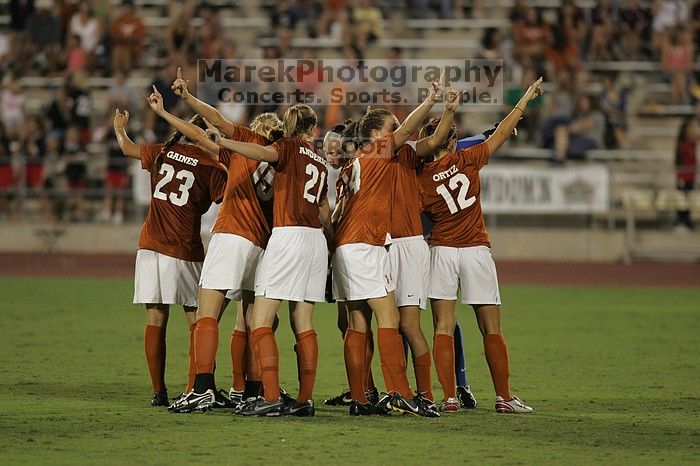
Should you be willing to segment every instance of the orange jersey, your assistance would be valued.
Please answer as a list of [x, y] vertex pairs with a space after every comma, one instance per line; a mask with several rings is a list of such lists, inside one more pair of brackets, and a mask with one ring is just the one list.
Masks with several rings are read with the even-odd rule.
[[[212, 229], [213, 233], [229, 233], [238, 235], [247, 239], [257, 246], [265, 248], [271, 232], [272, 216], [272, 183], [274, 170], [268, 163], [251, 160], [231, 151], [222, 148], [219, 155], [221, 163], [228, 167], [228, 179], [222, 204]], [[243, 126], [234, 125], [226, 130], [226, 137], [233, 140], [264, 145], [268, 145], [269, 141], [262, 136]]]
[[335, 246], [353, 243], [363, 243], [371, 245], [384, 245], [391, 228], [392, 202], [392, 184], [394, 180], [394, 168], [396, 160], [393, 156], [393, 147], [394, 143], [393, 138], [379, 140], [358, 150], [352, 160], [343, 169], [338, 181], [339, 199], [345, 198], [345, 206], [341, 217], [335, 230]]
[[488, 162], [489, 150], [485, 142], [444, 156], [438, 160], [425, 164], [419, 176], [419, 180], [425, 212], [434, 223], [428, 243], [436, 246], [465, 247], [484, 245], [490, 247], [489, 237], [485, 227], [480, 200], [480, 183], [479, 170]]
[[141, 231], [139, 247], [184, 260], [200, 262], [204, 260], [204, 250], [200, 234], [201, 217], [209, 208], [213, 202], [217, 202], [222, 198], [226, 182], [226, 171], [200, 148], [190, 144], [175, 144], [166, 152], [161, 154], [163, 145], [142, 145], [140, 153], [142, 168], [150, 172], [152, 197], [147, 217]]
[[419, 161], [415, 149], [409, 144], [404, 144], [397, 153], [398, 157], [394, 167], [395, 178], [392, 184], [394, 191], [392, 208], [390, 233], [393, 238], [400, 238], [424, 235], [421, 219], [422, 206], [416, 170]]
[[324, 158], [316, 153], [313, 144], [300, 137], [286, 137], [272, 144], [278, 154], [278, 160], [271, 164], [275, 170], [273, 189], [275, 199], [273, 209], [273, 227], [300, 226], [315, 228], [321, 228], [319, 216], [319, 204], [327, 195], [326, 175], [326, 162]]

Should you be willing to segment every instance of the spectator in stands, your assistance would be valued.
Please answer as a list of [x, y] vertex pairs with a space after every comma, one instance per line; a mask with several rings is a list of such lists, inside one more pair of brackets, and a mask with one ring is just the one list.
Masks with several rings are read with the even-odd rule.
[[283, 0], [278, 2], [273, 10], [270, 18], [272, 26], [275, 32], [275, 35], [280, 44], [289, 43], [293, 36], [293, 32], [296, 26], [297, 18], [290, 5], [290, 1]]
[[[177, 64], [169, 61], [164, 65], [151, 83], [145, 90], [152, 92], [152, 87], [155, 86], [163, 98], [163, 102], [165, 110], [172, 114], [174, 108], [179, 104], [180, 100], [171, 88], [171, 84], [176, 73], [177, 68]], [[144, 119], [144, 126], [147, 131], [147, 139], [153, 141], [160, 140], [164, 140], [170, 131], [170, 125], [161, 118], [156, 118], [155, 112], [145, 112]]]
[[6, 134], [11, 138], [18, 135], [24, 120], [25, 97], [22, 91], [19, 81], [8, 75], [6, 75], [2, 83], [3, 87], [0, 93], [0, 118]]
[[627, 89], [621, 88], [616, 79], [616, 75], [612, 73], [603, 74], [602, 80], [603, 90], [599, 99], [600, 108], [605, 117], [605, 146], [610, 149], [623, 147], [626, 145], [627, 125], [627, 113], [628, 93]]
[[70, 192], [68, 203], [70, 221], [77, 222], [81, 222], [86, 219], [83, 192], [87, 184], [87, 161], [88, 157], [80, 138], [80, 129], [76, 126], [72, 126], [67, 129], [63, 149], [63, 154], [62, 158], [66, 166], [66, 176]]
[[591, 14], [592, 29], [591, 34], [589, 50], [587, 55], [589, 60], [608, 61], [613, 58], [611, 53], [613, 33], [615, 29], [614, 26], [617, 20], [617, 9], [612, 5], [610, 0], [598, 0], [597, 5], [592, 9]]
[[122, 3], [122, 12], [119, 16], [115, 18], [111, 25], [110, 32], [112, 43], [112, 69], [115, 71], [120, 70], [126, 72], [139, 65], [139, 55], [143, 46], [143, 42], [147, 35], [147, 29], [140, 16], [137, 15], [132, 0], [124, 0]]
[[0, 221], [10, 214], [9, 210], [9, 201], [11, 197], [11, 190], [13, 189], [15, 182], [14, 172], [11, 163], [10, 140], [6, 135], [4, 127], [0, 121]]
[[34, 11], [34, 0], [10, 0], [8, 4], [8, 9], [10, 16], [10, 28], [14, 31], [22, 31], [26, 26], [27, 21]]
[[[697, 160], [700, 137], [700, 126], [697, 118], [692, 117], [685, 120], [680, 129], [677, 140], [675, 160], [677, 186], [680, 191], [684, 193], [688, 193], [694, 189], [697, 166]], [[676, 226], [680, 229], [694, 229], [694, 224], [688, 210], [677, 211], [677, 217]]]
[[189, 21], [191, 14], [187, 8], [181, 8], [177, 15], [172, 17], [165, 36], [167, 49], [170, 55], [176, 55], [185, 56], [191, 51], [194, 33]]
[[317, 33], [318, 36], [326, 36], [330, 34], [331, 26], [339, 17], [347, 17], [347, 6], [345, 0], [326, 0], [321, 3], [323, 4], [321, 13], [319, 17]]
[[532, 63], [538, 70], [542, 62], [546, 45], [547, 33], [547, 28], [542, 19], [540, 11], [531, 6], [526, 6], [524, 10], [524, 19], [515, 25], [513, 29], [514, 35], [514, 50], [515, 58], [522, 63], [525, 62]]
[[[114, 83], [107, 91], [108, 108], [117, 108], [133, 112], [135, 109], [135, 97], [133, 88], [127, 85], [127, 75], [122, 72], [116, 72], [113, 76]], [[110, 122], [110, 131], [111, 129], [111, 120]]]
[[70, 20], [69, 27], [69, 35], [75, 35], [79, 36], [81, 44], [86, 51], [90, 54], [96, 53], [94, 52], [100, 42], [102, 35], [102, 26], [100, 22], [93, 12], [89, 2], [80, 2], [79, 7], [79, 11], [74, 14]]
[[90, 139], [90, 119], [92, 114], [93, 102], [89, 94], [87, 76], [82, 72], [76, 72], [68, 76], [66, 83], [71, 111], [71, 124], [75, 125], [79, 128], [81, 141], [86, 144]]
[[615, 42], [618, 44], [618, 56], [628, 60], [641, 60], [645, 54], [651, 53], [646, 48], [645, 43], [650, 42], [650, 34], [651, 14], [648, 8], [640, 4], [639, 0], [625, 0], [625, 3], [620, 8], [618, 12], [619, 40]]
[[585, 42], [588, 31], [588, 26], [585, 14], [583, 10], [577, 6], [573, 0], [563, 0], [561, 5], [557, 11], [557, 19], [555, 24], [562, 28], [566, 36], [567, 41], [576, 45], [580, 53], [582, 53], [582, 47]]
[[496, 28], [490, 27], [485, 29], [480, 42], [481, 47], [476, 54], [476, 58], [492, 60], [503, 59], [502, 44], [502, 36], [500, 30]]
[[[533, 145], [536, 141], [538, 128], [540, 127], [542, 114], [542, 104], [544, 99], [541, 98], [530, 101], [521, 121], [518, 126], [526, 131], [526, 137], [511, 138], [511, 143], [517, 143], [522, 140]], [[528, 88], [536, 79], [536, 75], [532, 69], [526, 68], [523, 72], [520, 81], [520, 83], [507, 89], [505, 96], [505, 103], [507, 107], [506, 114], [513, 109]]]
[[104, 185], [105, 190], [102, 207], [97, 219], [102, 222], [111, 222], [115, 224], [120, 224], [124, 222], [125, 201], [124, 197], [129, 186], [129, 178], [128, 173], [129, 159], [124, 156], [118, 144], [113, 129], [113, 111], [118, 107], [112, 107], [105, 120], [93, 130], [93, 142], [101, 144], [105, 147], [108, 157], [107, 172]]
[[556, 73], [564, 69], [578, 70], [581, 66], [579, 58], [580, 51], [578, 43], [572, 39], [572, 34], [560, 24], [556, 24], [551, 27], [549, 38], [549, 43], [545, 52], [545, 56], [547, 60], [548, 72], [548, 76], [555, 76]]
[[19, 157], [23, 169], [24, 181], [24, 186], [31, 189], [41, 188], [42, 182], [43, 158], [46, 149], [43, 122], [39, 116], [32, 116], [25, 121], [20, 132], [16, 151]]
[[671, 97], [670, 102], [677, 105], [685, 103], [689, 103], [689, 82], [691, 78], [691, 71], [694, 60], [694, 47], [692, 39], [688, 31], [681, 29], [670, 32], [668, 38], [668, 42], [663, 46], [662, 57], [662, 65], [671, 84]]
[[57, 133], [62, 137], [67, 127], [72, 124], [73, 116], [73, 102], [69, 97], [69, 90], [67, 86], [60, 86], [56, 92], [56, 96], [49, 106], [45, 113], [48, 121], [50, 130]]
[[82, 46], [80, 36], [74, 34], [68, 38], [64, 54], [64, 61], [68, 72], [71, 73], [78, 71], [84, 71], [88, 65], [88, 53]]
[[572, 71], [565, 69], [557, 73], [556, 85], [555, 89], [546, 95], [546, 118], [543, 122], [542, 127], [542, 143], [544, 148], [553, 148], [554, 142], [554, 132], [557, 127], [561, 125], [568, 125], [571, 121], [574, 115], [574, 96], [573, 91], [574, 87]]
[[225, 38], [225, 30], [218, 15], [210, 5], [204, 4], [200, 10], [200, 16], [202, 20], [202, 25], [198, 31], [199, 51], [201, 58], [220, 58], [218, 54], [221, 44], [220, 38]]
[[678, 26], [687, 22], [689, 18], [689, 12], [686, 0], [654, 0], [652, 7], [653, 18], [652, 25], [653, 30], [652, 43], [652, 50], [656, 57], [661, 56], [664, 47], [668, 41], [668, 33], [673, 30]]
[[374, 42], [382, 36], [384, 32], [383, 16], [381, 10], [375, 5], [373, 0], [360, 0], [359, 4], [354, 7], [352, 11], [352, 20], [354, 23], [357, 36], [358, 45], [363, 48], [365, 44]]
[[53, 12], [54, 4], [53, 0], [37, 0], [35, 3], [35, 11], [28, 19], [26, 25], [27, 35], [30, 41], [29, 47], [34, 59], [34, 63], [41, 71], [55, 71], [57, 68], [59, 53], [63, 37], [63, 28], [59, 17]]
[[604, 117], [593, 105], [592, 98], [585, 94], [577, 96], [574, 117], [570, 123], [558, 125], [554, 132], [554, 162], [562, 163], [568, 158], [582, 159], [586, 152], [603, 146], [603, 138], [605, 127]]
[[43, 180], [42, 184], [43, 188], [41, 198], [42, 208], [45, 218], [49, 223], [53, 223], [62, 218], [65, 210], [65, 199], [67, 190], [66, 167], [66, 163], [61, 154], [61, 139], [57, 132], [48, 132], [46, 139], [46, 151], [44, 156], [43, 173]]

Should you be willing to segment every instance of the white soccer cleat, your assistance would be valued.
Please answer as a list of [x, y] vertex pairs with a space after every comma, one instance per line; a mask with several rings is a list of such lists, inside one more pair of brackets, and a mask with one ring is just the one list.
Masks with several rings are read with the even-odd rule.
[[448, 398], [442, 402], [440, 408], [441, 412], [449, 413], [453, 413], [459, 411], [460, 407], [459, 402], [456, 398]]
[[532, 413], [533, 409], [523, 403], [520, 399], [513, 395], [510, 400], [506, 400], [499, 396], [496, 397], [495, 405], [495, 409], [497, 413]]

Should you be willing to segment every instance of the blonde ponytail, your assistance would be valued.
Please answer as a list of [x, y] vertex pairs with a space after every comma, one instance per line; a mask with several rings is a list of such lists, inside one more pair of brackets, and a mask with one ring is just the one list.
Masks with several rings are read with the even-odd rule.
[[306, 133], [311, 133], [317, 124], [317, 117], [314, 111], [309, 106], [301, 104], [297, 104], [289, 108], [285, 113], [283, 118], [284, 132], [284, 137], [292, 137], [299, 136]]

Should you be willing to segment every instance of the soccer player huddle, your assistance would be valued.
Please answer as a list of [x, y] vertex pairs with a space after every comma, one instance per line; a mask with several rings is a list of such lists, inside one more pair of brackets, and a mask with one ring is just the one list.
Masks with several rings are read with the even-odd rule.
[[[329, 404], [348, 404], [350, 415], [382, 415], [404, 413], [433, 418], [459, 409], [455, 365], [456, 304], [459, 290], [462, 303], [473, 306], [496, 394], [496, 413], [528, 413], [533, 410], [510, 392], [508, 350], [501, 329], [498, 281], [480, 203], [479, 171], [513, 132], [529, 101], [540, 95], [541, 79], [532, 84], [512, 111], [479, 143], [459, 139], [453, 117], [461, 102], [461, 93], [445, 86], [442, 79], [429, 84], [429, 96], [401, 122], [386, 108], [371, 108], [362, 117], [339, 124], [326, 134], [322, 149], [314, 143], [318, 118], [311, 107], [299, 104], [288, 107], [281, 120], [274, 112], [257, 115], [248, 127], [230, 122], [214, 108], [191, 94], [179, 70], [171, 89], [197, 113], [187, 122], [164, 110], [162, 98], [155, 87], [147, 100], [150, 108], [177, 131], [164, 144], [138, 145], [127, 137], [128, 112], [115, 111], [114, 128], [123, 154], [139, 160], [151, 177], [152, 200], [141, 234], [136, 261], [134, 303], [146, 305], [145, 352], [154, 391], [152, 404], [180, 414], [227, 406], [240, 416], [314, 416], [313, 391], [317, 373], [318, 345], [312, 317], [315, 302], [337, 301], [339, 327], [342, 333], [349, 393], [325, 401]], [[171, 403], [165, 384], [166, 330], [170, 305], [183, 305], [190, 329], [188, 388]], [[279, 350], [275, 337], [281, 301], [288, 301], [298, 370], [299, 390], [296, 399], [280, 389]], [[228, 393], [216, 389], [214, 376], [220, 317], [230, 300], [240, 301], [231, 340], [233, 383]], [[432, 392], [431, 352], [420, 325], [420, 316], [430, 300], [435, 332], [432, 355], [444, 396], [438, 404]], [[201, 217], [215, 201], [221, 204], [205, 258], [200, 232]], [[376, 320], [377, 343], [386, 392], [379, 395], [371, 371], [374, 342], [372, 315]], [[407, 375], [407, 347], [411, 351], [417, 391], [412, 391]], [[441, 116], [423, 124], [438, 101], [446, 104]], [[427, 243], [423, 236], [422, 213], [433, 223]], [[477, 406], [467, 387], [461, 405]]]

